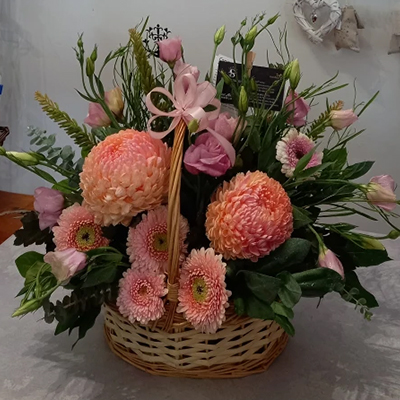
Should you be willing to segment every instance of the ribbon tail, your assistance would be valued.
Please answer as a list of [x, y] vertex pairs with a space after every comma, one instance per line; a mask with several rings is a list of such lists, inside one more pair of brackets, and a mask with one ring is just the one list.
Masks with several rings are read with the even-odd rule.
[[219, 142], [228, 156], [231, 162], [232, 167], [234, 166], [236, 158], [236, 153], [234, 148], [232, 145], [226, 138], [219, 134], [215, 131], [211, 129], [208, 129], [208, 132], [212, 134]]
[[169, 99], [170, 99], [173, 104], [176, 108], [175, 100], [171, 93], [165, 89], [163, 88], [159, 88], [157, 87], [152, 90], [147, 94], [145, 103], [149, 111], [153, 114], [160, 116], [170, 116], [170, 113], [168, 113], [158, 109], [153, 103], [151, 99], [151, 94], [155, 93], [159, 93], [164, 95]]

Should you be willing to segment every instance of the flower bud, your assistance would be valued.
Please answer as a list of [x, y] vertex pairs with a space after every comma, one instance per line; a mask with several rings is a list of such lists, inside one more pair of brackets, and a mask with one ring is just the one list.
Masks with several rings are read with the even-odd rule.
[[253, 92], [257, 92], [257, 85], [253, 77], [252, 79], [251, 77], [250, 81], [250, 85], [251, 89]]
[[392, 230], [388, 235], [388, 238], [394, 240], [396, 240], [399, 236], [400, 238], [400, 231], [396, 230]]
[[0, 146], [0, 156], [5, 156], [6, 154], [6, 149], [5, 151], [4, 147]]
[[194, 133], [198, 131], [199, 127], [199, 121], [197, 119], [193, 119], [189, 122], [188, 127], [188, 129], [190, 133]]
[[300, 81], [301, 76], [300, 73], [300, 69], [299, 62], [297, 59], [292, 62], [292, 63], [289, 76], [290, 85], [293, 91], [294, 90], [297, 88], [297, 87]]
[[16, 159], [16, 160], [21, 162], [22, 163], [26, 166], [30, 166], [37, 165], [39, 162], [38, 158], [33, 155], [34, 154], [19, 152], [9, 151], [4, 154], [9, 158], [12, 159]]
[[95, 69], [94, 63], [93, 62], [91, 58], [87, 58], [86, 63], [86, 75], [89, 77], [93, 76]]
[[337, 130], [341, 130], [347, 127], [348, 127], [358, 120], [358, 116], [354, 113], [352, 109], [347, 109], [349, 110], [332, 110], [330, 113], [330, 123], [333, 129]]
[[397, 202], [395, 191], [396, 185], [394, 179], [389, 175], [379, 175], [381, 176], [376, 176], [371, 179], [368, 185], [363, 185], [364, 188], [366, 188], [366, 196], [369, 202], [382, 209], [386, 211], [392, 211], [396, 208]]
[[97, 59], [97, 46], [95, 46], [91, 54], [90, 58], [93, 62], [94, 63]]
[[83, 49], [83, 46], [82, 35], [80, 35], [77, 42], [77, 45], [79, 49]]
[[37, 309], [41, 307], [42, 303], [42, 300], [35, 299], [31, 299], [33, 300], [28, 301], [19, 307], [12, 315], [12, 317], [22, 316], [30, 312], [36, 311]]
[[344, 278], [344, 269], [342, 264], [340, 261], [333, 252], [324, 246], [320, 248], [320, 252], [318, 260], [321, 267], [330, 269], [338, 273]]
[[244, 87], [245, 86], [241, 86], [238, 104], [238, 109], [240, 113], [245, 114], [247, 113], [248, 107], [248, 99], [246, 91]]
[[216, 32], [214, 36], [214, 42], [216, 46], [220, 45], [224, 39], [226, 30], [225, 25], [221, 26]]
[[361, 236], [360, 239], [361, 239], [362, 247], [366, 249], [377, 250], [386, 250], [382, 243], [378, 240], [374, 238], [365, 236]]
[[225, 84], [230, 85], [232, 84], [232, 80], [231, 79], [225, 72], [221, 70], [221, 75], [223, 79]]
[[257, 26], [253, 26], [247, 33], [244, 39], [245, 44], [254, 44], [254, 41], [257, 35]]

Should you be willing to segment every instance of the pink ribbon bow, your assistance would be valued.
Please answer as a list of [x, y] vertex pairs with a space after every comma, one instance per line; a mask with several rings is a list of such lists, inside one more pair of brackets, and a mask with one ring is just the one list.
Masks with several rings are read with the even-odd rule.
[[[174, 84], [174, 96], [167, 89], [158, 87], [149, 92], [146, 98], [146, 105], [148, 109], [153, 115], [148, 122], [148, 130], [152, 137], [162, 139], [175, 129], [181, 119], [187, 124], [195, 118], [199, 123], [199, 127], [197, 131], [201, 131], [207, 128], [209, 120], [217, 118], [220, 112], [221, 102], [215, 98], [216, 94], [216, 89], [208, 82], [197, 84], [196, 78], [191, 74], [187, 74], [181, 74], [176, 77]], [[169, 112], [162, 111], [153, 104], [151, 97], [151, 93], [159, 93], [165, 95], [173, 104], [175, 109]], [[233, 166], [235, 161], [235, 151], [230, 142], [221, 135], [214, 131], [210, 132], [219, 142], [226, 152], [230, 159]], [[168, 117], [173, 119], [167, 130], [160, 132], [152, 131], [151, 125], [156, 119], [161, 117]], [[205, 111], [204, 108], [209, 105], [216, 107], [211, 111]]]

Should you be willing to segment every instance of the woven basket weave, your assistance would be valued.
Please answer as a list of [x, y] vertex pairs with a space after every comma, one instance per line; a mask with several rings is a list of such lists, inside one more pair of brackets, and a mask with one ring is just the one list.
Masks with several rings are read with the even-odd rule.
[[288, 336], [276, 322], [253, 319], [236, 315], [232, 307], [227, 309], [225, 322], [215, 334], [206, 334], [196, 331], [176, 310], [178, 298], [179, 258], [179, 227], [180, 205], [180, 189], [183, 147], [186, 127], [182, 120], [175, 130], [175, 136], [171, 162], [168, 204], [168, 251], [169, 255], [168, 266], [168, 294], [166, 300], [166, 314], [152, 325], [146, 326], [137, 323], [133, 324], [123, 317], [113, 305], [105, 304], [105, 337], [112, 351], [126, 361], [140, 369], [155, 375], [201, 378], [232, 378], [241, 377], [265, 371], [284, 349], [287, 343]]

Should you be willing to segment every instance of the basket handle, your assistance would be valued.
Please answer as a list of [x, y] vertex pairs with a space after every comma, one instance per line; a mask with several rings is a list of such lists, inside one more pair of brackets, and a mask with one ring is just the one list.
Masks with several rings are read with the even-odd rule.
[[175, 130], [174, 140], [172, 152], [169, 181], [168, 204], [167, 229], [168, 247], [168, 277], [167, 286], [168, 290], [167, 299], [169, 302], [169, 307], [167, 311], [166, 320], [163, 329], [168, 332], [172, 325], [178, 302], [178, 289], [179, 267], [180, 251], [179, 230], [180, 208], [180, 197], [183, 151], [183, 146], [186, 130], [186, 125], [183, 118], [178, 124]]

